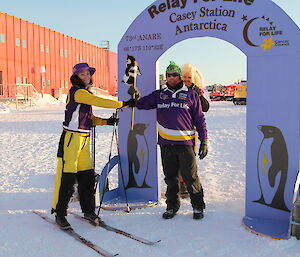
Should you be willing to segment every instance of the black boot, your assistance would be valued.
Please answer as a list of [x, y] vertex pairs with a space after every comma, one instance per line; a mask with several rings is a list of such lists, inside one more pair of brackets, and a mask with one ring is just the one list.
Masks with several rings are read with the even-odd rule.
[[165, 219], [170, 219], [174, 217], [176, 215], [177, 211], [178, 210], [172, 209], [168, 209], [170, 210], [166, 210], [163, 214], [162, 217]]
[[66, 230], [71, 228], [71, 226], [65, 217], [66, 216], [62, 216], [56, 215], [55, 218], [55, 220], [57, 224], [61, 229]]
[[197, 208], [196, 210], [196, 207], [193, 211], [193, 219], [194, 219], [198, 220], [203, 218], [204, 216], [203, 209], [201, 208]]
[[98, 216], [94, 213], [84, 213], [84, 218], [90, 221], [92, 224], [97, 225], [98, 225], [98, 226], [102, 224], [104, 225], [104, 223], [99, 216]]

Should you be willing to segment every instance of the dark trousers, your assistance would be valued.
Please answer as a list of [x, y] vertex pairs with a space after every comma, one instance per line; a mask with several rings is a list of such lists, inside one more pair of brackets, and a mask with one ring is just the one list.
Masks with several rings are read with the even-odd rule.
[[62, 173], [61, 184], [59, 190], [59, 195], [57, 203], [56, 208], [52, 208], [52, 213], [57, 213], [57, 215], [66, 216], [67, 212], [68, 204], [73, 194], [74, 190], [74, 185], [77, 179], [80, 204], [83, 213], [95, 213], [95, 193], [94, 189], [95, 183], [95, 176], [93, 168], [92, 170], [80, 171], [76, 174], [72, 173]]
[[95, 173], [93, 169], [92, 170], [84, 171], [80, 171], [77, 173], [78, 189], [80, 204], [83, 213], [94, 213], [95, 211], [95, 188], [94, 190], [95, 182]]
[[183, 179], [187, 186], [187, 189], [189, 193], [191, 202], [193, 209], [197, 208], [205, 208], [205, 204], [203, 198], [203, 191], [197, 172], [197, 165], [194, 151], [193, 146], [181, 145], [165, 145], [161, 147], [161, 152], [162, 164], [165, 177], [165, 181], [167, 185], [166, 198], [167, 209], [173, 209], [178, 210], [180, 206], [180, 202], [178, 194], [179, 192], [179, 186], [178, 181], [179, 169]]

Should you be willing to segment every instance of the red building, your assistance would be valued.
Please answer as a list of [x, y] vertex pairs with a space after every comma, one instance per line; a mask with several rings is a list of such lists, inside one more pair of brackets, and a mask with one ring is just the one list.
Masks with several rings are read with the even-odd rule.
[[[0, 13], [0, 85], [31, 84], [36, 88], [38, 92], [56, 95], [58, 92], [63, 93], [67, 93], [70, 86], [69, 80], [73, 66], [77, 63], [82, 62], [87, 62], [91, 66], [95, 67], [97, 71], [93, 77], [94, 86], [102, 89], [112, 95], [116, 94], [117, 88], [117, 54], [107, 50], [79, 40], [49, 29], [4, 13]], [[7, 97], [8, 92], [2, 89], [0, 93], [0, 97]]]

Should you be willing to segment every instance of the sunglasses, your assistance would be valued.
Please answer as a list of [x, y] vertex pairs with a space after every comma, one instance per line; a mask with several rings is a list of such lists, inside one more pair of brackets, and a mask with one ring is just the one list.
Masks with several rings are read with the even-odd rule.
[[168, 78], [169, 77], [175, 77], [179, 76], [179, 73], [175, 73], [177, 72], [173, 73], [168, 73], [166, 74]]

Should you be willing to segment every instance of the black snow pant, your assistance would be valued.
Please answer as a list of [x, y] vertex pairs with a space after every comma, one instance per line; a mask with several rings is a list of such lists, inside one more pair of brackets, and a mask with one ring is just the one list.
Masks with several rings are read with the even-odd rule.
[[180, 206], [178, 177], [179, 175], [179, 169], [183, 179], [187, 186], [187, 189], [189, 193], [191, 202], [193, 209], [205, 208], [204, 197], [202, 186], [199, 179], [197, 172], [197, 165], [194, 151], [193, 146], [183, 145], [165, 145], [161, 147], [161, 152], [162, 164], [165, 177], [165, 181], [167, 185], [166, 198], [167, 209], [173, 209], [178, 210]]

